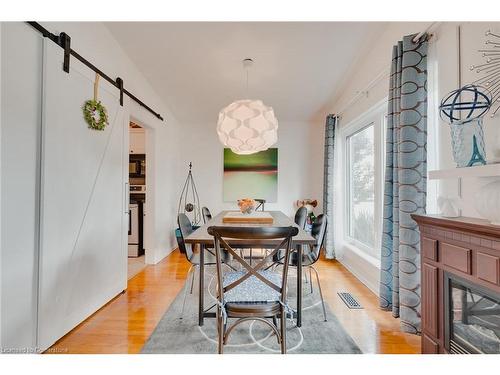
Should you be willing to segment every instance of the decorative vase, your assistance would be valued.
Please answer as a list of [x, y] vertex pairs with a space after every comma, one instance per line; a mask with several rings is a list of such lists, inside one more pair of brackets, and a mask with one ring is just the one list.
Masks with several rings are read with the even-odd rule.
[[256, 201], [252, 199], [246, 198], [238, 200], [238, 205], [240, 209], [240, 211], [244, 214], [251, 214], [255, 209], [256, 205]]
[[476, 209], [480, 215], [484, 218], [488, 220], [494, 225], [500, 225], [500, 179], [493, 182], [487, 184], [480, 188], [476, 195]]
[[450, 124], [453, 155], [454, 160], [458, 167], [469, 167], [477, 165], [486, 165], [486, 157], [484, 135], [482, 124], [482, 118], [476, 118], [471, 120], [457, 121]]

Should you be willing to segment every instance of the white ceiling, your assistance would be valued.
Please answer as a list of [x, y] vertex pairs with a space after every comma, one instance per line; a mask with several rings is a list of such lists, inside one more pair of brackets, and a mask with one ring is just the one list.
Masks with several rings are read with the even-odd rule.
[[[350, 22], [300, 23], [287, 23], [187, 22], [120, 22], [106, 24], [126, 52], [161, 96], [180, 122], [216, 122], [219, 110], [238, 98], [262, 99], [264, 103], [273, 107], [279, 121], [310, 121], [338, 91], [344, 82], [347, 72], [384, 27], [384, 23]], [[241, 62], [245, 58], [252, 58], [255, 62], [249, 73], [249, 94], [246, 93], [246, 74]]]

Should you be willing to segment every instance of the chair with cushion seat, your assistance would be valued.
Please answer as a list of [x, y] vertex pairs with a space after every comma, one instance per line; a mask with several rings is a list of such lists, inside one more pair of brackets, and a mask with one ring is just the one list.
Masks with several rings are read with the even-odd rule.
[[[191, 265], [189, 269], [187, 279], [191, 276], [191, 281], [190, 292], [192, 295], [195, 275], [197, 268], [199, 271], [200, 260], [200, 256], [199, 252], [195, 252], [191, 244], [185, 244], [184, 239], [195, 231], [190, 220], [186, 214], [180, 213], [178, 216], [178, 225], [180, 230], [181, 238], [179, 245], [182, 244], [186, 258]], [[204, 265], [216, 265], [215, 253], [209, 251], [206, 251], [204, 259]], [[230, 255], [225, 251], [222, 256], [222, 260], [226, 265], [230, 260]], [[187, 295], [187, 282], [186, 286], [181, 315], [181, 319], [183, 314]]]
[[[252, 320], [258, 320], [268, 325], [276, 335], [282, 354], [286, 354], [286, 320], [289, 309], [286, 299], [288, 268], [292, 237], [298, 234], [298, 227], [238, 227], [212, 226], [208, 228], [208, 233], [214, 237], [215, 251], [217, 263], [217, 311], [218, 351], [222, 355], [224, 346], [228, 341], [229, 335], [236, 326], [245, 321]], [[273, 239], [280, 243], [270, 254], [253, 266], [244, 259], [227, 243], [227, 239]], [[264, 270], [266, 263], [282, 248], [285, 261], [282, 274], [269, 270]], [[223, 272], [222, 263], [223, 249], [227, 250], [237, 262], [241, 264], [244, 270], [240, 271]], [[235, 322], [228, 327], [228, 318], [237, 318]], [[278, 328], [277, 321], [280, 317], [280, 328]]]
[[[313, 245], [309, 245], [309, 248], [305, 247], [303, 248], [302, 261], [302, 266], [309, 268], [311, 291], [313, 286], [312, 284], [311, 271], [315, 273], [321, 299], [324, 317], [327, 322], [325, 305], [318, 273], [314, 266], [315, 263], [319, 260], [326, 236], [327, 222], [327, 218], [324, 214], [320, 214], [316, 219], [312, 226], [311, 235], [316, 239], [316, 243]], [[296, 268], [298, 264], [298, 252], [292, 252], [289, 258], [289, 265]], [[282, 265], [284, 264], [285, 256], [283, 251], [280, 251], [277, 255], [277, 261], [275, 257], [276, 262]]]
[[206, 207], [202, 207], [202, 214], [205, 225], [210, 219], [211, 221], [212, 217], [210, 210]]

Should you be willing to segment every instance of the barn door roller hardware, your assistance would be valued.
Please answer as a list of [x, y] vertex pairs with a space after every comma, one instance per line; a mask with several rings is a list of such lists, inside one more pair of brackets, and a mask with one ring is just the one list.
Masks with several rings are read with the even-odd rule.
[[61, 47], [64, 52], [63, 69], [66, 73], [70, 73], [70, 57], [72, 56], [106, 80], [120, 91], [120, 105], [123, 105], [123, 96], [126, 95], [136, 102], [155, 116], [162, 121], [164, 120], [162, 116], [124, 88], [123, 79], [119, 77], [114, 79], [107, 75], [90, 62], [75, 51], [76, 50], [71, 49], [71, 39], [69, 35], [63, 32], [58, 35], [53, 34], [37, 22], [26, 22], [44, 36], [44, 37], [49, 39]]
[[116, 82], [120, 91], [120, 97], [119, 102], [120, 100], [120, 105], [123, 106], [123, 93], [124, 95], [123, 81], [119, 76], [116, 80]]
[[70, 62], [71, 48], [71, 38], [66, 33], [62, 32], [59, 36], [58, 43], [63, 49], [64, 50], [64, 54], [63, 69], [66, 73], [69, 73]]

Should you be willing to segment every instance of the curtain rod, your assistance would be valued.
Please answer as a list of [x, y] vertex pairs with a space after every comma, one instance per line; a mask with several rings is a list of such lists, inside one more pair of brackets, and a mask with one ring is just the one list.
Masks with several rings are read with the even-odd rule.
[[115, 80], [103, 72], [90, 62], [70, 47], [71, 39], [66, 33], [62, 32], [57, 36], [49, 31], [40, 24], [36, 22], [25, 22], [41, 33], [44, 37], [49, 39], [64, 49], [64, 57], [63, 70], [69, 74], [69, 69], [70, 55], [74, 57], [86, 66], [98, 74], [112, 85], [120, 90], [120, 105], [123, 105], [123, 95], [125, 94], [160, 120], [163, 121], [163, 117], [123, 87], [123, 81], [119, 76]]
[[416, 43], [427, 33], [432, 30], [442, 22], [432, 22], [426, 29], [420, 32], [414, 37], [412, 41], [415, 43]]
[[388, 76], [390, 72], [390, 66], [388, 66], [380, 72], [368, 85], [361, 90], [356, 92], [352, 99], [343, 106], [342, 110], [335, 112], [342, 118], [342, 114], [353, 104], [360, 98], [364, 95], [367, 96], [370, 89], [372, 88], [383, 79], [388, 77]]
[[[352, 99], [340, 110], [336, 113], [341, 117], [342, 113], [353, 104], [361, 97], [364, 95], [367, 96], [370, 89], [383, 79], [389, 75], [390, 71], [390, 64], [374, 78], [366, 87], [361, 90], [356, 92]], [[432, 22], [425, 30], [419, 33], [414, 37], [413, 42], [418, 42], [421, 37], [430, 31], [435, 29], [441, 22]]]

